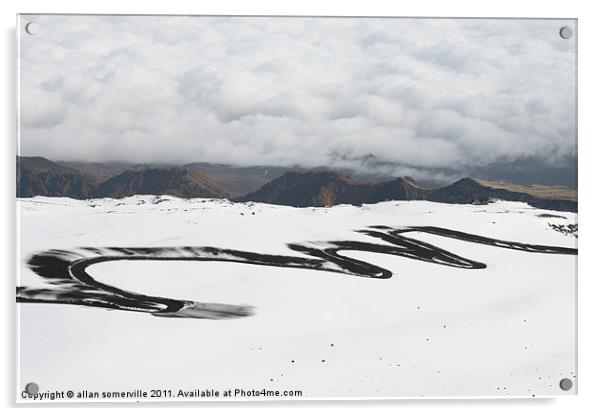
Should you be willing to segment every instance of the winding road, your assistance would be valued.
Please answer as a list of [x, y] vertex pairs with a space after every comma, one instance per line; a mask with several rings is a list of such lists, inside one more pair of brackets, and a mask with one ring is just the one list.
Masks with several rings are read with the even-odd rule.
[[289, 249], [303, 256], [275, 255], [210, 247], [106, 247], [102, 248], [85, 247], [70, 251], [60, 250], [50, 250], [33, 255], [28, 262], [29, 267], [54, 287], [39, 288], [17, 287], [17, 301], [24, 303], [45, 303], [68, 304], [150, 313], [155, 316], [212, 319], [223, 319], [249, 316], [253, 314], [253, 307], [213, 303], [205, 303], [146, 295], [124, 290], [95, 280], [85, 269], [94, 264], [119, 260], [219, 261], [249, 264], [273, 267], [292, 268], [331, 272], [376, 279], [389, 279], [393, 274], [390, 270], [340, 253], [344, 251], [354, 251], [386, 254], [458, 268], [471, 269], [485, 269], [485, 264], [458, 255], [433, 245], [404, 235], [410, 233], [424, 233], [468, 242], [533, 253], [576, 255], [578, 249], [572, 248], [527, 244], [494, 239], [438, 227], [424, 226], [396, 228], [379, 225], [356, 231], [375, 239], [375, 242], [355, 241], [348, 240], [297, 244], [288, 244]]

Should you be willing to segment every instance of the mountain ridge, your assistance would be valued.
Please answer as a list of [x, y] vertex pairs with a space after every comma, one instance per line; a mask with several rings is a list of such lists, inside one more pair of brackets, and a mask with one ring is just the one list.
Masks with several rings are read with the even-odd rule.
[[177, 166], [169, 167], [149, 167], [136, 170], [127, 170], [103, 181], [69, 166], [65, 166], [41, 157], [17, 157], [16, 188], [16, 197], [49, 196], [64, 196], [77, 199], [100, 198], [108, 197], [121, 198], [138, 194], [170, 195], [183, 198], [232, 198], [235, 194], [217, 184], [208, 177], [198, 172]]
[[375, 183], [361, 181], [349, 175], [341, 174], [329, 171], [315, 171], [311, 172], [289, 172], [265, 185], [257, 191], [234, 200], [241, 202], [246, 202], [250, 201], [275, 203], [281, 205], [288, 205], [300, 207], [317, 206], [329, 206], [341, 204], [374, 203], [389, 199], [408, 199], [414, 197], [418, 188], [413, 180], [399, 178], [394, 180]]
[[54, 196], [65, 196], [80, 199], [90, 198], [99, 183], [96, 179], [83, 173], [41, 157], [16, 157], [16, 193], [17, 197], [29, 197], [37, 195]]
[[170, 168], [151, 168], [139, 171], [126, 171], [105, 181], [99, 185], [95, 192], [94, 197], [101, 198], [105, 197], [120, 198], [140, 194], [157, 194], [170, 195], [182, 198], [231, 198], [233, 193], [217, 185], [209, 178], [199, 173], [180, 167]]
[[495, 199], [500, 199], [523, 202], [539, 208], [577, 212], [577, 193], [563, 186], [552, 187], [539, 185], [523, 186], [486, 181], [474, 178], [463, 178], [447, 186], [430, 189], [424, 188], [411, 178], [407, 177], [376, 183], [361, 182], [347, 175], [338, 175], [332, 172], [291, 173], [290, 172], [261, 187], [259, 190], [234, 200], [241, 202], [259, 202], [300, 207], [321, 206], [329, 206], [337, 204], [345, 204], [358, 205], [393, 200], [425, 200], [435, 202], [458, 204], [484, 204]]
[[[286, 171], [279, 169], [263, 172], [257, 168], [247, 168], [248, 172], [237, 171], [229, 176], [227, 166], [204, 164], [191, 164], [182, 166], [168, 165], [137, 164], [134, 169], [123, 170], [124, 165], [116, 164], [105, 169], [100, 164], [92, 164], [99, 175], [106, 175], [114, 169], [120, 173], [102, 180], [72, 167], [90, 165], [83, 162], [71, 162], [66, 166], [41, 157], [17, 157], [17, 197], [29, 197], [37, 195], [52, 196], [64, 196], [80, 199], [109, 197], [118, 198], [139, 194], [168, 195], [184, 198], [223, 198], [238, 202], [259, 202], [298, 207], [327, 206], [342, 204], [358, 205], [393, 200], [426, 200], [436, 202], [458, 204], [483, 204], [496, 199], [525, 202], [537, 208], [577, 212], [577, 192], [563, 186], [519, 185], [466, 177], [445, 186], [426, 188], [409, 176], [375, 182], [358, 178], [349, 174], [327, 170]], [[236, 183], [237, 178], [243, 182], [236, 193], [223, 185], [223, 181]], [[263, 182], [260, 188], [240, 196], [240, 190]], [[200, 169], [207, 171], [213, 169], [222, 180], [217, 182], [212, 176], [201, 173]]]

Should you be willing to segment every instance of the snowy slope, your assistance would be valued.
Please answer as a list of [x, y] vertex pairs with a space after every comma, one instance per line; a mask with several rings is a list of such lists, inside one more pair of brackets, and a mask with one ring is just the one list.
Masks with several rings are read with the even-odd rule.
[[[223, 320], [161, 318], [144, 313], [68, 305], [18, 303], [19, 333], [18, 390], [31, 380], [45, 390], [128, 391], [138, 389], [185, 389], [244, 389], [303, 390], [303, 397], [538, 396], [576, 393], [559, 390], [558, 381], [576, 376], [576, 256], [516, 251], [416, 232], [413, 237], [487, 265], [483, 270], [468, 270], [376, 253], [348, 253], [354, 257], [394, 271], [393, 278], [381, 280], [328, 272], [230, 263], [173, 261], [118, 261], [95, 264], [87, 270], [96, 280], [139, 293], [187, 300], [254, 306], [254, 316]], [[337, 240], [374, 241], [355, 231], [373, 225], [404, 226], [436, 226], [503, 240], [575, 248], [577, 239], [554, 230], [549, 224], [569, 225], [577, 222], [575, 214], [538, 210], [521, 203], [499, 202], [484, 206], [441, 204], [421, 201], [387, 202], [359, 207], [299, 208], [203, 199], [186, 200], [170, 197], [137, 196], [119, 200], [106, 199], [85, 201], [42, 197], [19, 200], [20, 228], [19, 286], [40, 288], [51, 287], [26, 265], [34, 253], [50, 249], [70, 250], [79, 247], [123, 247], [210, 246], [272, 254], [295, 255], [285, 244]]]

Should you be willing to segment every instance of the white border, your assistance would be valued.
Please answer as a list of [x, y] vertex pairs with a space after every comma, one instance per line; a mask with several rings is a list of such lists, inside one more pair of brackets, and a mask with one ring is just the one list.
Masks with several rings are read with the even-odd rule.
[[[4, 54], [2, 73], [4, 97], [1, 113], [4, 127], [3, 148], [4, 185], [3, 190], [3, 237], [1, 250], [4, 268], [4, 341], [2, 345], [5, 368], [0, 389], [3, 407], [14, 406], [15, 314], [14, 302], [15, 252], [16, 235], [14, 194], [16, 141], [15, 80], [14, 56], [15, 44], [15, 13], [87, 13], [289, 15], [404, 16], [519, 17], [579, 18], [579, 133], [579, 203], [580, 238], [579, 247], [579, 396], [550, 399], [467, 400], [461, 399], [368, 401], [236, 402], [218, 403], [214, 402], [180, 403], [176, 406], [184, 411], [226, 411], [239, 410], [254, 414], [275, 412], [282, 413], [282, 407], [286, 407], [286, 413], [305, 413], [314, 409], [344, 410], [346, 414], [363, 414], [374, 410], [399, 414], [399, 410], [430, 414], [443, 411], [453, 414], [505, 414], [516, 411], [539, 415], [594, 413], [594, 409], [600, 409], [598, 388], [602, 374], [600, 355], [602, 354], [600, 328], [602, 283], [596, 257], [602, 213], [598, 212], [602, 199], [599, 188], [601, 157], [600, 99], [602, 95], [599, 78], [602, 73], [599, 42], [602, 38], [600, 16], [595, 9], [595, 2], [577, 1], [559, 1], [529, 2], [512, 0], [489, 2], [471, 0], [403, 2], [374, 0], [366, 1], [344, 1], [310, 0], [291, 2], [267, 0], [224, 0], [208, 3], [189, 0], [172, 0], [152, 3], [121, 0], [107, 0], [95, 2], [70, 0], [5, 0], [0, 4]], [[100, 409], [81, 404], [66, 405], [57, 403], [42, 411], [51, 413], [80, 411], [106, 413], [107, 408], [125, 407], [127, 412], [164, 413], [175, 403], [119, 404], [96, 405]], [[32, 410], [30, 406], [25, 406], [25, 412]]]

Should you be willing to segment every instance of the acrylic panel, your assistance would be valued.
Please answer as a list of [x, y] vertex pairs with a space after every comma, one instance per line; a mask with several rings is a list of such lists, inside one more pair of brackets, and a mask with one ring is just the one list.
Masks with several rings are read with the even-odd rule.
[[571, 395], [577, 392], [576, 330], [577, 244], [577, 21], [572, 19], [510, 19], [62, 15], [18, 15], [17, 284], [17, 401], [295, 400], [332, 398], [525, 397]]

